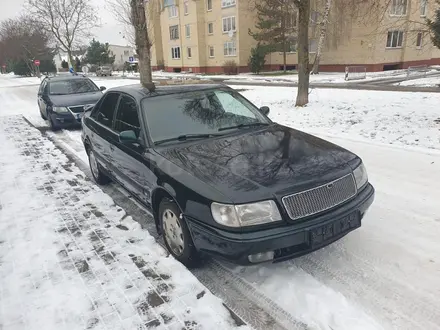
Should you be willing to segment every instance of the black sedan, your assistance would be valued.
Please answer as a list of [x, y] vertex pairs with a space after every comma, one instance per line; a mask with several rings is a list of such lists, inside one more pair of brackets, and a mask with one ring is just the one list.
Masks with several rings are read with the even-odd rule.
[[240, 264], [249, 264], [267, 261], [279, 261], [298, 256], [328, 245], [360, 226], [364, 215], [374, 199], [374, 190], [368, 179], [364, 165], [358, 156], [338, 146], [308, 134], [272, 122], [267, 116], [269, 107], [259, 109], [239, 93], [223, 85], [197, 85], [159, 86], [153, 91], [136, 85], [110, 89], [95, 106], [87, 108], [83, 121], [82, 139], [87, 152], [93, 177], [101, 185], [113, 180], [121, 184], [142, 203], [152, 209], [158, 231], [163, 234], [165, 243], [170, 253], [181, 262], [190, 266], [198, 262], [201, 254], [219, 256]]
[[84, 112], [84, 106], [89, 105], [94, 105], [102, 96], [105, 87], [98, 88], [94, 82], [88, 78], [83, 76], [66, 75], [51, 77], [47, 77], [43, 79], [38, 92], [38, 104], [41, 117], [48, 121], [52, 130], [56, 130], [61, 128], [78, 127], [81, 125], [81, 119]]

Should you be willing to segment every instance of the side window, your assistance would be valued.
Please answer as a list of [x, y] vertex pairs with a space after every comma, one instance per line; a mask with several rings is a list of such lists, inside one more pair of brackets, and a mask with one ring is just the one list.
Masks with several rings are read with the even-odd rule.
[[136, 101], [130, 97], [123, 95], [119, 103], [118, 110], [116, 115], [115, 124], [115, 131], [120, 132], [129, 130], [133, 130], [139, 139], [140, 133], [140, 124]]
[[112, 128], [113, 124], [113, 119], [117, 104], [120, 95], [116, 93], [108, 93], [103, 100], [101, 104], [98, 109], [95, 117], [98, 122], [107, 127]]

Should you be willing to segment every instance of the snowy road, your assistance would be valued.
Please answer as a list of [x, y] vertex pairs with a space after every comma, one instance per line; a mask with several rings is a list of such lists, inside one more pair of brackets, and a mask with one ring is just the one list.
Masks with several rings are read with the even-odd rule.
[[[354, 140], [335, 137], [334, 121], [329, 120], [328, 128], [321, 122], [318, 128], [312, 127], [321, 135], [357, 153], [363, 158], [369, 172], [370, 179], [377, 191], [375, 202], [364, 220], [363, 226], [335, 244], [306, 256], [291, 261], [273, 265], [263, 265], [245, 268], [224, 264], [220, 265], [237, 275], [243, 282], [252, 286], [260, 298], [265, 295], [296, 320], [307, 325], [309, 329], [332, 330], [383, 329], [438, 329], [440, 325], [440, 243], [440, 185], [440, 151], [420, 148], [435, 147], [436, 130], [434, 126], [421, 134], [416, 126], [413, 133], [422, 141], [411, 140], [412, 148], [405, 147], [405, 139], [397, 146], [356, 141], [363, 129], [382, 134], [380, 141], [386, 142], [384, 131], [376, 132], [377, 126], [372, 124], [370, 118], [366, 125], [345, 130]], [[35, 102], [36, 86], [15, 88], [0, 88], [0, 116], [22, 113], [37, 126], [45, 125], [39, 117]], [[84, 159], [77, 130], [59, 133], [55, 138], [64, 143], [70, 152], [77, 153], [80, 159]], [[266, 105], [286, 111], [286, 103], [279, 99], [275, 102], [269, 98]], [[417, 118], [408, 118], [404, 129], [411, 133], [411, 122], [417, 122]], [[432, 107], [433, 101], [420, 98], [419, 107], [425, 102]], [[286, 119], [290, 126], [289, 121], [278, 112], [276, 120]], [[349, 107], [351, 112], [356, 112], [356, 103]], [[365, 93], [375, 98], [373, 92], [357, 92]], [[264, 100], [264, 96], [260, 95], [257, 101]], [[253, 303], [264, 305], [262, 300]], [[425, 115], [430, 118], [429, 110]]]

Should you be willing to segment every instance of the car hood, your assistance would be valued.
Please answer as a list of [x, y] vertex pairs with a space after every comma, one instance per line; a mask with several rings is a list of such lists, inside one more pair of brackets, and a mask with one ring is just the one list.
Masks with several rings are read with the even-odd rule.
[[101, 98], [103, 94], [101, 91], [96, 91], [98, 92], [88, 93], [73, 94], [65, 95], [50, 95], [50, 100], [54, 106], [65, 107], [83, 105], [89, 104], [93, 104], [97, 103], [100, 98]]
[[208, 184], [236, 203], [242, 203], [280, 196], [311, 188], [342, 176], [353, 171], [349, 164], [359, 158], [352, 153], [331, 143], [311, 135], [281, 125], [275, 124], [263, 129], [254, 130], [238, 135], [210, 139], [194, 143], [169, 147], [162, 147], [156, 150], [161, 155], [188, 173]]

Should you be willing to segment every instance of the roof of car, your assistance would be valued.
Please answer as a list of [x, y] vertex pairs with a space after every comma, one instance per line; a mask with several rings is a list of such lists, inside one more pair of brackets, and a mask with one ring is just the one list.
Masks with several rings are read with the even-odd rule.
[[155, 90], [152, 92], [146, 88], [139, 84], [128, 85], [116, 87], [109, 89], [108, 92], [115, 91], [126, 93], [131, 95], [136, 94], [141, 98], [148, 97], [163, 95], [175, 94], [179, 93], [210, 89], [222, 88], [227, 87], [222, 84], [204, 83], [196, 84], [184, 84], [156, 85]]
[[89, 79], [89, 78], [82, 75], [81, 75], [63, 74], [62, 75], [52, 76], [48, 76], [45, 78], [51, 81], [71, 80], [82, 79]]

